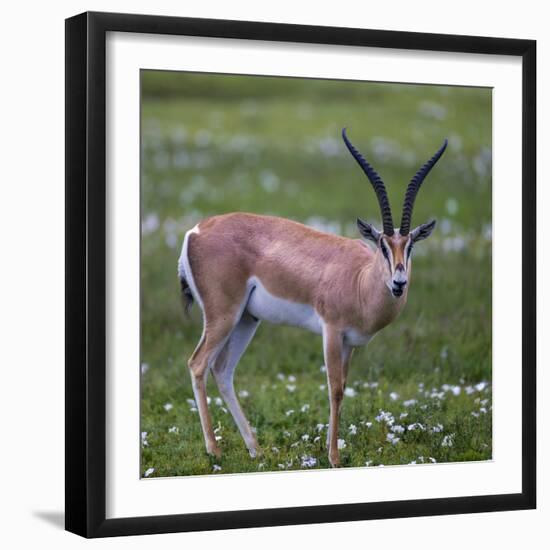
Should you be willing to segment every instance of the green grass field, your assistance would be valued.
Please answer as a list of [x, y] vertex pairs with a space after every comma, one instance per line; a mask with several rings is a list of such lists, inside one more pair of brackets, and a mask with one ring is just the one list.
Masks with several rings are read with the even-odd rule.
[[218, 460], [207, 457], [186, 364], [201, 334], [201, 316], [197, 305], [186, 320], [181, 303], [176, 267], [184, 233], [205, 216], [233, 211], [268, 213], [286, 217], [357, 239], [355, 220], [359, 215], [381, 227], [377, 202], [371, 186], [344, 147], [339, 133], [347, 125], [350, 138], [381, 174], [387, 186], [397, 224], [405, 188], [417, 168], [434, 153], [446, 136], [450, 146], [419, 192], [412, 225], [437, 218], [439, 223], [431, 238], [416, 245], [408, 303], [401, 317], [377, 335], [367, 348], [357, 350], [352, 361], [340, 427], [342, 466], [365, 466], [458, 461], [486, 460], [492, 457], [491, 326], [491, 90], [478, 89], [149, 72], [142, 73], [142, 366], [141, 402], [142, 474], [151, 477], [329, 467], [325, 445], [328, 402], [320, 337], [295, 328], [262, 324], [236, 370], [235, 387], [262, 449], [261, 457], [250, 459], [231, 417], [221, 402], [212, 376], [209, 381], [210, 410], [224, 456]]

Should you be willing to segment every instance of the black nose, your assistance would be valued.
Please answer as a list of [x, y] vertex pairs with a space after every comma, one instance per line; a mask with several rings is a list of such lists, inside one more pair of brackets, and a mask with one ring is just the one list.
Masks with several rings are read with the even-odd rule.
[[393, 281], [393, 285], [398, 288], [396, 289], [402, 290], [403, 288], [407, 283], [406, 281]]

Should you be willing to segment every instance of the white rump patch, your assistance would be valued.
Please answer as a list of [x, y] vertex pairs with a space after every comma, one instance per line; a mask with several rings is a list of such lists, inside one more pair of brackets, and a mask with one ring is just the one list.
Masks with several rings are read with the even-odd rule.
[[194, 280], [189, 261], [188, 254], [188, 242], [191, 234], [199, 234], [199, 226], [197, 224], [185, 234], [181, 253], [178, 262], [178, 276], [185, 279], [187, 282], [194, 298], [203, 311], [203, 304]]

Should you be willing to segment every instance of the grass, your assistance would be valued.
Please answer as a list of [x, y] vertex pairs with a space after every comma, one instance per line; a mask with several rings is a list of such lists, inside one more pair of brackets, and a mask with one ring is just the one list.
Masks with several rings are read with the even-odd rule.
[[355, 219], [358, 215], [380, 226], [378, 207], [372, 189], [343, 146], [339, 135], [342, 126], [348, 126], [349, 137], [383, 175], [397, 220], [406, 184], [421, 163], [433, 154], [445, 136], [451, 140], [448, 151], [423, 186], [416, 203], [413, 222], [422, 223], [435, 216], [440, 223], [431, 238], [416, 245], [409, 301], [401, 317], [354, 355], [341, 417], [342, 466], [486, 460], [492, 457], [491, 388], [491, 91], [484, 89], [357, 83], [143, 72], [142, 119], [142, 381], [141, 390], [142, 472], [151, 477], [329, 467], [325, 445], [328, 403], [320, 337], [295, 328], [262, 324], [236, 370], [235, 384], [244, 409], [257, 434], [263, 454], [251, 460], [231, 418], [221, 403], [213, 380], [209, 380], [210, 409], [224, 455], [217, 461], [206, 455], [186, 364], [202, 331], [199, 308], [186, 320], [180, 302], [176, 265], [184, 233], [204, 216], [237, 210], [280, 215], [356, 238]]

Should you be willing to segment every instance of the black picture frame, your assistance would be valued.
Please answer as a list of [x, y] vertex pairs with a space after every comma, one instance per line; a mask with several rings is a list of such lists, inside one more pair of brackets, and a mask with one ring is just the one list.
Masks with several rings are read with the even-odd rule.
[[[527, 40], [265, 23], [106, 13], [85, 13], [66, 19], [66, 530], [87, 537], [97, 537], [330, 522], [528, 509], [536, 506], [536, 201], [536, 41]], [[106, 97], [106, 35], [109, 31], [358, 46], [519, 56], [522, 60], [523, 96], [522, 144], [522, 214], [523, 234], [522, 257], [522, 488], [521, 493], [480, 496], [236, 511], [112, 519], [106, 519], [106, 299]]]

